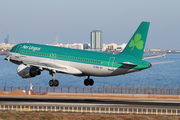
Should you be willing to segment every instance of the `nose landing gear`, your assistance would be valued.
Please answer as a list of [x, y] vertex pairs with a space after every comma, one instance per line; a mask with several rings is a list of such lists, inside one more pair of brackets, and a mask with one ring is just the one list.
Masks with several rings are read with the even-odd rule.
[[88, 78], [84, 80], [84, 85], [86, 86], [90, 85], [91, 87], [94, 83], [94, 80], [89, 78], [91, 76], [88, 76]]

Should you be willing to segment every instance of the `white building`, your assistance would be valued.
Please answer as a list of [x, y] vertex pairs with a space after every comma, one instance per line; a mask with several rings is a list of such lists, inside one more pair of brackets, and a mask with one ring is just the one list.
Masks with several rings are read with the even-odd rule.
[[113, 43], [109, 44], [108, 45], [108, 49], [111, 50], [116, 50], [117, 48], [117, 44]]
[[68, 48], [79, 49], [83, 50], [83, 44], [81, 43], [76, 43], [72, 44], [67, 44], [67, 46]]
[[158, 52], [162, 50], [160, 49], [148, 49], [153, 52], [157, 52], [158, 50]]
[[102, 51], [106, 51], [106, 50], [108, 47], [108, 45], [104, 44], [103, 43], [103, 47]]
[[123, 51], [127, 44], [125, 43], [124, 43], [120, 45], [117, 45], [117, 49], [115, 50], [119, 51]]
[[10, 50], [11, 50], [11, 48], [16, 44], [7, 44], [3, 43], [1, 44], [0, 45], [0, 49], [5, 51]]

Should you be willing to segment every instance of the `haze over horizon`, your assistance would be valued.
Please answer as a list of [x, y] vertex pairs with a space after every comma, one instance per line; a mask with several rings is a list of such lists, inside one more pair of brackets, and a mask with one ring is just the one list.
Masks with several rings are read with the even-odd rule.
[[0, 14], [1, 18], [0, 23], [0, 43], [3, 43], [8, 33], [9, 35], [9, 42], [15, 39], [16, 43], [22, 43], [28, 41], [32, 43], [52, 44], [56, 40], [56, 36], [59, 36], [58, 42], [61, 43], [66, 44], [90, 42], [90, 32], [93, 30], [99, 30], [103, 31], [103, 43], [107, 44], [112, 43], [120, 44], [128, 42], [135, 31], [139, 25], [142, 21], [146, 21], [150, 22], [150, 26], [145, 49], [150, 49], [157, 48], [164, 49], [179, 50], [180, 40], [180, 23], [179, 25], [180, 19], [180, 0], [174, 0], [170, 1], [166, 0], [154, 0], [150, 1], [138, 0], [135, 1], [131, 0], [121, 1], [123, 0], [93, 0], [89, 1], [79, 0], [74, 1], [70, 0], [62, 1], [64, 0], [37, 0], [39, 1], [31, 0], [32, 1], [17, 0], [16, 1], [10, 0], [2, 1], [0, 3]]

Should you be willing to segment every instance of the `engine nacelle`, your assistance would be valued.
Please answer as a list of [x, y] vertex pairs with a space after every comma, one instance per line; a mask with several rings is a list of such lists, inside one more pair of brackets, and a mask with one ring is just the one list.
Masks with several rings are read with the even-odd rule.
[[22, 64], [18, 66], [17, 71], [18, 75], [22, 77], [23, 78], [29, 78], [37, 76], [35, 75], [40, 75], [41, 73], [39, 69], [40, 68], [38, 68], [34, 66], [32, 66], [28, 67], [23, 64]]

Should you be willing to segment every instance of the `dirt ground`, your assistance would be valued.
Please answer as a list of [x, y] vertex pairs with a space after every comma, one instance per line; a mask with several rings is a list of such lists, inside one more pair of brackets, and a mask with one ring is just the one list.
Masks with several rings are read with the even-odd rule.
[[23, 92], [22, 90], [18, 89], [15, 90], [11, 92], [5, 93], [4, 92], [0, 90], [0, 96], [15, 96], [30, 97], [42, 97], [65, 98], [70, 98], [87, 99], [118, 99], [135, 100], [167, 100], [178, 101], [180, 100], [180, 96], [178, 95], [165, 95], [143, 94], [112, 94], [96, 93], [55, 93], [44, 93], [40, 95], [33, 92], [32, 95], [28, 95], [28, 94]]
[[23, 96], [27, 96], [27, 94], [22, 91], [23, 90], [17, 89], [13, 91], [8, 93], [7, 95], [12, 96], [12, 95]]
[[7, 95], [2, 91], [0, 90], [0, 95]]

